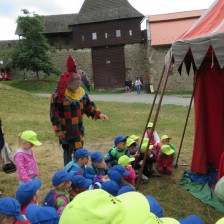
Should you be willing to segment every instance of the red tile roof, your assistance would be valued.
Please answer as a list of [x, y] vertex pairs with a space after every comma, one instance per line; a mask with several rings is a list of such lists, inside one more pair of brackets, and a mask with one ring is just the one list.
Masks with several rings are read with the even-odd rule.
[[149, 22], [151, 37], [151, 44], [152, 46], [161, 45], [169, 45], [173, 43], [178, 37], [191, 27], [194, 23], [205, 11], [206, 10], [193, 10], [195, 11], [190, 11], [171, 13], [167, 14], [151, 15], [149, 17]]

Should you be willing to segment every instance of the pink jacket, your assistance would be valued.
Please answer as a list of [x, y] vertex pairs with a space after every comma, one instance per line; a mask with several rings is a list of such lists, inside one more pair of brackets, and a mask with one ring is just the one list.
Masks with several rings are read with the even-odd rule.
[[28, 182], [32, 181], [30, 179], [39, 175], [37, 164], [35, 160], [35, 157], [33, 152], [32, 149], [26, 150], [20, 149], [20, 148], [16, 150], [16, 155], [15, 153], [14, 160], [15, 162], [17, 167], [18, 177], [19, 181]]
[[135, 180], [136, 176], [135, 172], [133, 168], [129, 168], [131, 169], [125, 169], [130, 172], [130, 175], [126, 177], [123, 178], [132, 185], [135, 186]]

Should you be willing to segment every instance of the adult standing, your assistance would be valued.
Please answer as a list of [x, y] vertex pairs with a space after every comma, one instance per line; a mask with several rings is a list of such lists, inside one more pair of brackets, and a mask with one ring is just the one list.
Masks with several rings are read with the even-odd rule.
[[5, 143], [4, 140], [4, 136], [2, 126], [1, 117], [0, 119], [0, 151], [2, 149]]
[[143, 77], [140, 77], [141, 85], [141, 90], [143, 90]]
[[[2, 128], [1, 117], [0, 120], [0, 152], [3, 147], [5, 143], [4, 140], [4, 136]], [[0, 198], [2, 195], [2, 191], [0, 188]], [[3, 166], [4, 165], [3, 160], [1, 165]]]
[[84, 89], [80, 87], [81, 81], [81, 73], [77, 72], [76, 63], [70, 55], [67, 61], [67, 72], [63, 73], [60, 78], [56, 90], [52, 93], [50, 112], [50, 116], [54, 132], [55, 130], [55, 135], [59, 137], [64, 153], [64, 165], [65, 165], [72, 160], [72, 155], [77, 149], [82, 147], [84, 143], [84, 136], [83, 115], [85, 114], [95, 120], [100, 119], [103, 121], [107, 121], [108, 117], [100, 112], [100, 111], [96, 106], [94, 102], [90, 100], [88, 94], [86, 94]]
[[137, 77], [135, 83], [136, 88], [137, 92], [137, 94], [140, 94], [141, 90], [141, 82], [139, 78], [140, 77]]

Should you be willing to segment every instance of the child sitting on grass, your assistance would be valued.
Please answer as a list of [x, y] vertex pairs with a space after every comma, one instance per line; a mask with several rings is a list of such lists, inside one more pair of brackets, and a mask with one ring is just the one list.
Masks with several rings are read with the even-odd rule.
[[[150, 144], [149, 147], [148, 153], [146, 159], [145, 165], [143, 170], [143, 174], [148, 177], [151, 176], [160, 177], [161, 175], [155, 168], [155, 164], [157, 160], [156, 161], [156, 156], [154, 152], [153, 151], [153, 145]], [[144, 154], [147, 148], [147, 147], [149, 140], [148, 138], [144, 138], [140, 150], [140, 154], [138, 158], [138, 163], [136, 168], [138, 167], [139, 169], [142, 165], [142, 163], [144, 158]]]
[[135, 158], [139, 156], [139, 150], [138, 152], [139, 148], [138, 149], [137, 145], [134, 139], [130, 138], [128, 138], [126, 144], [126, 148], [127, 146], [128, 151], [127, 155], [130, 157], [134, 157]]
[[119, 185], [114, 181], [113, 180], [109, 180], [102, 183], [102, 189], [106, 191], [110, 194], [114, 196], [117, 196], [118, 192], [120, 189]]
[[161, 148], [160, 152], [158, 156], [157, 163], [157, 168], [159, 172], [160, 173], [166, 175], [171, 175], [172, 173], [173, 164], [174, 158], [174, 150], [169, 147], [171, 146], [167, 145], [163, 145]]
[[163, 135], [161, 138], [161, 141], [162, 145], [169, 145], [172, 150], [173, 148], [174, 152], [174, 162], [175, 164], [176, 157], [176, 153], [177, 151], [175, 145], [171, 143], [171, 139], [173, 139], [167, 135]]
[[74, 198], [80, 193], [86, 190], [88, 190], [92, 183], [93, 182], [89, 179], [84, 178], [83, 176], [82, 176], [77, 175], [73, 176], [71, 180], [72, 182], [71, 188], [70, 191], [70, 199], [73, 200], [73, 198]]
[[91, 152], [84, 148], [80, 148], [76, 150], [74, 156], [74, 161], [69, 162], [64, 168], [65, 171], [70, 172], [71, 172], [76, 175], [84, 176], [84, 177], [89, 179], [93, 179], [93, 175], [90, 175], [86, 174], [86, 167], [89, 162], [89, 157], [91, 156]]
[[[156, 156], [157, 159], [157, 155], [158, 156], [161, 145], [159, 136], [156, 130], [154, 130], [152, 134], [152, 139], [151, 137], [150, 145], [153, 145], [154, 153]], [[146, 133], [145, 131], [145, 136], [144, 136], [145, 138], [149, 138], [151, 134], [152, 130], [153, 124], [152, 122], [149, 122], [147, 126]]]
[[11, 197], [2, 197], [4, 198], [0, 198], [0, 223], [3, 224], [12, 224], [17, 220], [22, 223], [23, 223], [26, 221], [22, 214], [21, 215], [21, 210], [19, 202], [15, 199]]
[[122, 155], [126, 155], [128, 153], [128, 149], [126, 147], [126, 143], [128, 136], [119, 136], [121, 135], [117, 136], [116, 137], [114, 140], [114, 144], [115, 146], [109, 150], [109, 151], [104, 157], [104, 159], [108, 167], [111, 167], [117, 164], [118, 164], [118, 160]]
[[27, 208], [25, 214], [29, 222], [29, 223], [34, 224], [58, 224], [59, 222], [60, 217], [55, 209], [56, 208], [50, 207], [42, 207], [35, 204], [30, 204]]
[[134, 135], [132, 135], [127, 139], [133, 139], [135, 141], [136, 145], [136, 151], [139, 151], [140, 144], [140, 140], [139, 136], [137, 136], [133, 134]]
[[119, 164], [125, 168], [130, 174], [129, 175], [124, 177], [124, 181], [125, 180], [132, 185], [135, 186], [135, 180], [136, 176], [135, 171], [132, 167], [131, 162], [132, 162], [136, 159], [133, 157], [129, 157], [125, 155], [124, 155], [120, 157], [118, 161], [118, 165]]
[[107, 174], [108, 170], [108, 168], [104, 160], [104, 157], [102, 153], [100, 152], [93, 152], [91, 155], [91, 164], [86, 168], [86, 172], [88, 175], [92, 175], [94, 179], [97, 176], [103, 176]]
[[44, 200], [44, 206], [53, 206], [49, 204], [52, 202], [51, 197], [52, 193], [54, 196], [52, 197], [56, 198], [56, 202], [54, 202], [54, 205], [53, 205], [57, 211], [59, 215], [61, 215], [64, 209], [70, 201], [69, 189], [70, 189], [72, 183], [71, 180], [74, 175], [74, 173], [70, 173], [63, 170], [59, 170], [61, 171], [58, 171], [53, 175], [52, 180], [53, 189], [48, 193]]
[[15, 153], [14, 160], [16, 164], [18, 174], [19, 184], [23, 184], [23, 183], [32, 181], [33, 180], [39, 176], [38, 168], [32, 148], [35, 144], [35, 146], [39, 146], [43, 143], [37, 140], [37, 134], [30, 130], [28, 130], [23, 132], [22, 133], [19, 137], [19, 143]]
[[[36, 179], [31, 182], [23, 183], [25, 184], [20, 185], [16, 192], [16, 198], [19, 202], [21, 206], [21, 211], [22, 215], [25, 215], [25, 212], [28, 205], [32, 203], [34, 204], [38, 204], [39, 194], [39, 190], [42, 184], [40, 180], [38, 179]], [[21, 222], [17, 220], [15, 223], [16, 224], [20, 224]], [[29, 224], [29, 222], [27, 221], [23, 224]]]

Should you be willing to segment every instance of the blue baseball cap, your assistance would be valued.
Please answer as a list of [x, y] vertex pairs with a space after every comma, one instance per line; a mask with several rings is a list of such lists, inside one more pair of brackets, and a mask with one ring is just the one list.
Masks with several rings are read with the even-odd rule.
[[97, 162], [95, 163], [100, 162], [104, 159], [104, 158], [103, 154], [100, 152], [93, 152], [91, 155], [91, 161], [93, 162]]
[[16, 199], [9, 197], [3, 197], [5, 198], [0, 198], [0, 213], [5, 214], [10, 216], [14, 216], [17, 220], [21, 222], [25, 222], [26, 221], [24, 217], [22, 216], [21, 212], [21, 208], [19, 203]]
[[114, 196], [117, 196], [117, 194], [120, 188], [119, 186], [115, 181], [111, 180], [108, 180], [102, 183], [102, 189], [106, 191], [110, 194]]
[[111, 178], [109, 179], [114, 181], [119, 185], [120, 185], [122, 181], [122, 177], [120, 173], [118, 171], [114, 170], [109, 170], [107, 175], [109, 176], [107, 177]]
[[183, 219], [181, 219], [179, 220], [180, 224], [190, 224], [188, 223], [193, 224], [204, 224], [203, 220], [198, 216], [196, 215], [191, 215]]
[[31, 204], [27, 206], [25, 213], [25, 215], [29, 222], [33, 224], [58, 224], [59, 222], [60, 217], [55, 208], [53, 207], [42, 207], [35, 204]]
[[130, 185], [126, 185], [126, 186], [121, 187], [119, 191], [118, 190], [118, 195], [122, 195], [121, 194], [133, 191], [135, 191], [135, 188], [134, 187]]
[[25, 205], [29, 203], [32, 199], [33, 197], [40, 188], [42, 184], [42, 182], [38, 179], [36, 179], [30, 182], [22, 183], [24, 184], [20, 185], [16, 192], [16, 198], [19, 202], [21, 205]]
[[82, 148], [80, 148], [76, 150], [74, 154], [74, 159], [77, 160], [82, 157], [85, 156], [91, 156], [92, 153], [87, 150], [88, 149]]
[[72, 182], [72, 188], [87, 188], [85, 189], [90, 188], [88, 187], [92, 184], [92, 180], [84, 178], [83, 176], [76, 175], [74, 176], [73, 176], [71, 180]]
[[114, 165], [111, 169], [111, 170], [115, 170], [119, 172], [122, 176], [129, 176], [130, 174], [130, 172], [126, 170], [123, 166], [119, 165]]
[[56, 187], [64, 182], [71, 180], [74, 175], [74, 173], [72, 172], [67, 172], [63, 170], [59, 170], [61, 171], [57, 171], [53, 176], [52, 181], [53, 186], [55, 186]]
[[118, 135], [120, 136], [116, 136], [114, 140], [114, 145], [116, 145], [121, 142], [123, 141], [127, 141], [125, 140], [129, 137], [128, 136], [124, 136]]
[[150, 195], [147, 195], [145, 196], [148, 201], [150, 208], [150, 212], [154, 213], [157, 217], [161, 218], [165, 216], [163, 214], [163, 210], [162, 208], [158, 202], [154, 197]]

